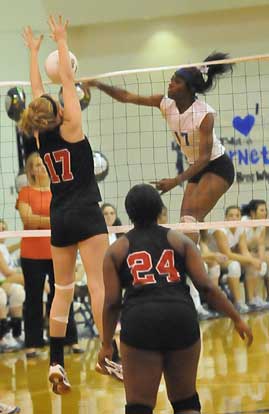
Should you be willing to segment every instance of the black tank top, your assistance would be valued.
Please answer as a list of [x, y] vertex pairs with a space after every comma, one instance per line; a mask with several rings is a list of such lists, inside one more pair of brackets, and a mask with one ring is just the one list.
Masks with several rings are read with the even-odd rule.
[[167, 236], [169, 229], [156, 225], [144, 228], [134, 228], [125, 235], [129, 241], [129, 249], [126, 258], [122, 264], [119, 273], [121, 285], [125, 290], [124, 305], [131, 304], [142, 301], [177, 301], [179, 300], [187, 302], [191, 300], [189, 293], [189, 288], [186, 284], [186, 280], [184, 258], [172, 248], [168, 241]]
[[59, 208], [86, 207], [101, 200], [99, 189], [95, 179], [94, 170], [94, 162], [91, 147], [87, 138], [75, 143], [71, 143], [64, 140], [60, 134], [60, 126], [53, 130], [39, 135], [40, 146], [39, 151], [41, 157], [45, 165], [51, 180], [51, 189], [52, 195], [51, 208]]

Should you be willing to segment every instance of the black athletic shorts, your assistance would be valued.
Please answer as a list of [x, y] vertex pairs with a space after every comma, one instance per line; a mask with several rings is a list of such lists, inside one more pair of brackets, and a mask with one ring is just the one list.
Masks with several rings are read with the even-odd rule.
[[234, 166], [231, 160], [227, 154], [226, 153], [214, 160], [209, 162], [209, 163], [204, 169], [187, 181], [190, 183], [198, 183], [204, 174], [209, 172], [219, 176], [226, 180], [229, 185], [230, 186], [231, 186], [234, 180], [235, 174]]
[[51, 244], [56, 247], [64, 247], [75, 244], [86, 239], [99, 234], [107, 233], [107, 227], [102, 213], [98, 203], [96, 203], [86, 207], [64, 209], [60, 208], [56, 209], [51, 209], [50, 215], [51, 223]]
[[149, 303], [138, 304], [130, 306], [122, 311], [120, 340], [127, 345], [140, 349], [164, 352], [171, 350], [185, 349], [194, 344], [200, 337], [200, 333], [197, 315], [194, 305], [183, 302], [147, 302]]

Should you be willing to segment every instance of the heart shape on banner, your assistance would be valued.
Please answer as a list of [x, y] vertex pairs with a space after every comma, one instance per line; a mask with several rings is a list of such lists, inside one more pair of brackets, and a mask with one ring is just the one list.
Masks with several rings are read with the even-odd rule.
[[235, 129], [241, 133], [245, 136], [248, 136], [249, 133], [252, 129], [255, 123], [255, 117], [252, 115], [249, 114], [242, 118], [239, 116], [234, 117], [233, 120], [233, 125], [234, 129]]

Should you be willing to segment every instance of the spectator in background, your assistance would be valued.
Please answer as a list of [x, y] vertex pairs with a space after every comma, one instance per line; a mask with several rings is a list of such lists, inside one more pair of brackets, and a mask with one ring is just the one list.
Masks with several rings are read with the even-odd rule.
[[[233, 228], [227, 228], [213, 229], [208, 231], [208, 246], [211, 251], [215, 252], [219, 252], [227, 256], [228, 261], [225, 265], [228, 271], [227, 278], [227, 282], [233, 298], [236, 309], [241, 313], [249, 312], [249, 307], [243, 301], [240, 289], [241, 266], [245, 269], [247, 275], [253, 272], [261, 270], [261, 260], [252, 256], [248, 249], [244, 228], [240, 227], [235, 227]], [[241, 212], [239, 206], [228, 206], [225, 213], [225, 220], [230, 221], [236, 221], [241, 220]]]
[[[14, 261], [12, 260], [11, 253], [19, 248], [20, 244], [18, 243], [8, 246], [5, 245], [4, 241], [1, 237], [0, 242], [0, 352], [13, 351], [20, 349], [22, 346], [22, 308], [25, 298], [25, 294], [23, 286], [23, 277], [20, 269], [16, 268]], [[2, 219], [0, 219], [0, 231], [7, 231], [7, 223]], [[8, 311], [7, 304], [9, 305], [9, 311], [11, 319], [9, 325], [7, 318]], [[10, 327], [12, 331], [12, 335], [10, 331]]]
[[[54, 294], [54, 275], [53, 264], [51, 256], [50, 237], [28, 237], [22, 239], [21, 246], [21, 263], [24, 277], [26, 296], [24, 320], [25, 335], [26, 355], [29, 359], [38, 355], [36, 349], [44, 346], [44, 340], [43, 336], [44, 326], [43, 303], [43, 295], [45, 282], [47, 275], [49, 279], [50, 289], [48, 308], [50, 308]], [[29, 186], [21, 188], [16, 205], [23, 223], [25, 230], [50, 229], [50, 218], [49, 214], [51, 198], [50, 185], [50, 181], [45, 167], [38, 153], [34, 151], [27, 159], [25, 168]], [[76, 345], [78, 340], [77, 335], [77, 330], [73, 313], [73, 308], [71, 307], [67, 331], [66, 344], [73, 346], [75, 352], [80, 352], [80, 348]]]
[[[109, 203], [105, 203], [101, 206], [101, 210], [104, 216], [107, 227], [116, 226], [120, 226], [122, 225], [121, 221], [118, 217], [116, 207]], [[109, 242], [110, 246], [114, 241], [118, 240], [117, 239], [123, 233], [109, 233]]]
[[[248, 227], [245, 229], [246, 239], [249, 251], [253, 257], [260, 259], [262, 263], [261, 271], [253, 270], [251, 274], [246, 273], [245, 285], [246, 287], [246, 292], [249, 299], [249, 305], [253, 308], [259, 308], [264, 309], [269, 307], [268, 303], [261, 298], [262, 290], [260, 280], [265, 277], [266, 279], [268, 272], [265, 257], [265, 238], [266, 226], [258, 226], [256, 227]], [[249, 220], [264, 220], [267, 216], [267, 208], [265, 200], [253, 199], [246, 205], [241, 208], [242, 221]]]

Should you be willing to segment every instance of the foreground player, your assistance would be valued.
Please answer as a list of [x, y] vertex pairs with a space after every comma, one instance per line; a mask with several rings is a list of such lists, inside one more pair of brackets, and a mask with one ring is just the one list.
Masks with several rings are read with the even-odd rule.
[[[120, 311], [121, 311], [121, 350], [124, 382], [127, 402], [125, 414], [151, 414], [155, 405], [158, 389], [162, 374], [164, 374], [168, 397], [174, 409], [174, 413], [200, 413], [199, 397], [196, 390], [196, 376], [200, 350], [200, 334], [196, 311], [187, 286], [185, 272], [190, 276], [197, 289], [203, 293], [208, 303], [218, 311], [224, 313], [232, 319], [239, 334], [250, 345], [253, 339], [251, 331], [225, 296], [211, 281], [207, 276], [199, 251], [189, 238], [180, 233], [157, 225], [157, 219], [162, 209], [162, 201], [157, 191], [149, 185], [143, 184], [134, 186], [127, 195], [125, 202], [126, 209], [130, 219], [134, 224], [134, 228], [108, 248], [104, 261], [105, 299], [103, 317], [103, 345], [99, 355], [99, 363], [105, 371], [105, 361], [111, 358], [113, 349], [111, 343]], [[122, 289], [126, 290], [122, 305]]]
[[[188, 181], [182, 202], [180, 216], [182, 222], [202, 221], [215, 205], [219, 199], [230, 187], [234, 179], [234, 168], [232, 162], [225, 153], [225, 149], [216, 137], [214, 130], [214, 124], [215, 110], [204, 102], [197, 99], [196, 93], [206, 94], [212, 87], [217, 76], [231, 70], [231, 64], [220, 64], [201, 67], [182, 68], [176, 71], [170, 82], [168, 90], [168, 96], [156, 95], [146, 97], [131, 93], [121, 89], [107, 85], [95, 80], [88, 82], [88, 86], [94, 86], [103, 91], [110, 96], [121, 102], [156, 107], [160, 109], [170, 128], [182, 152], [187, 158], [190, 165], [185, 171], [173, 178], [168, 178], [153, 182], [162, 193], [169, 191], [186, 180]], [[213, 53], [204, 60], [204, 62], [225, 59], [229, 55], [222, 53]], [[190, 234], [194, 241], [198, 240], [197, 234]]]
[[45, 95], [38, 64], [38, 52], [43, 37], [34, 38], [31, 28], [26, 28], [24, 32], [25, 43], [30, 50], [30, 71], [32, 91], [34, 99], [25, 111], [20, 124], [22, 131], [29, 136], [34, 135], [36, 139], [38, 149], [50, 176], [52, 197], [50, 212], [52, 254], [55, 277], [55, 293], [50, 314], [50, 365], [49, 378], [53, 385], [54, 393], [62, 394], [70, 390], [70, 384], [64, 370], [64, 358], [63, 349], [70, 306], [73, 298], [75, 279], [75, 265], [78, 248], [86, 271], [94, 317], [101, 339], [102, 337], [102, 312], [104, 293], [102, 267], [104, 253], [108, 246], [107, 228], [98, 203], [101, 199], [99, 190], [94, 175], [94, 165], [91, 147], [82, 130], [82, 119], [81, 110], [74, 83], [67, 43], [67, 22], [63, 23], [61, 15], [57, 21], [51, 16], [49, 22], [52, 39], [56, 42], [59, 53], [59, 70], [63, 88], [64, 109], [49, 95]]

